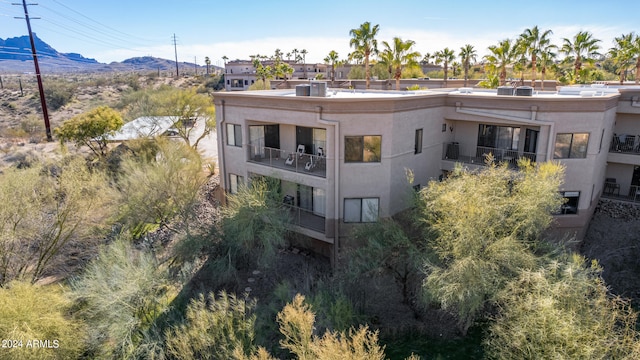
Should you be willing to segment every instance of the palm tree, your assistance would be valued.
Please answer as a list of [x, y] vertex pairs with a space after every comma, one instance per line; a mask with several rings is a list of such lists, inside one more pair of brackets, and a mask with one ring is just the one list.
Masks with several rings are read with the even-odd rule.
[[400, 90], [400, 79], [402, 75], [402, 70], [403, 66], [409, 66], [409, 67], [418, 65], [418, 60], [421, 55], [418, 51], [412, 51], [413, 44], [415, 46], [415, 41], [411, 40], [403, 41], [398, 37], [394, 37], [391, 46], [387, 41], [382, 41], [385, 48], [383, 52], [386, 61], [388, 62], [388, 58], [390, 54], [391, 60], [390, 64], [393, 70], [393, 76], [396, 81], [396, 90]]
[[640, 35], [635, 35], [630, 45], [630, 50], [633, 57], [635, 57], [636, 61], [635, 82], [637, 86], [640, 82]]
[[627, 69], [633, 65], [633, 55], [631, 51], [632, 44], [634, 37], [634, 32], [627, 34], [623, 34], [619, 37], [614, 38], [615, 46], [609, 49], [608, 54], [619, 72], [620, 85], [623, 85], [626, 78]]
[[464, 86], [466, 87], [468, 83], [468, 74], [470, 67], [471, 61], [477, 61], [477, 53], [473, 45], [467, 44], [460, 48], [460, 53], [459, 53], [464, 71]]
[[354, 50], [354, 51], [348, 54], [348, 58], [349, 62], [353, 62], [358, 65], [361, 64], [364, 59], [364, 56], [362, 52], [357, 50]]
[[300, 52], [302, 56], [303, 61], [304, 75], [305, 80], [307, 77], [306, 57], [307, 52], [308, 53], [306, 49], [302, 49]]
[[205, 58], [206, 70], [206, 74], [209, 75], [209, 71], [211, 62], [210, 58], [207, 55]]
[[518, 53], [518, 49], [517, 44], [508, 39], [504, 40], [500, 41], [498, 45], [489, 46], [490, 54], [485, 56], [484, 59], [489, 63], [488, 66], [498, 72], [499, 76], [499, 85], [501, 86], [505, 84], [506, 80], [506, 67], [512, 64]]
[[567, 61], [573, 60], [574, 68], [574, 78], [578, 79], [579, 71], [582, 69], [583, 61], [589, 62], [593, 62], [593, 56], [597, 55], [597, 51], [601, 48], [598, 44], [601, 40], [595, 39], [591, 33], [587, 31], [580, 31], [575, 35], [573, 39], [563, 38], [563, 45], [560, 51], [567, 55]]
[[226, 64], [228, 59], [229, 58], [223, 55], [222, 59], [223, 59], [224, 64], [226, 67]]
[[447, 88], [448, 70], [448, 64], [455, 59], [455, 52], [447, 47], [440, 51], [437, 51], [434, 55], [436, 65], [437, 64], [443, 63], [444, 75], [444, 87]]
[[553, 51], [557, 49], [557, 46], [552, 44], [548, 44], [542, 47], [540, 51], [538, 61], [539, 59], [539, 63], [541, 70], [541, 89], [544, 90], [544, 83], [547, 69], [552, 66], [555, 66], [555, 61], [557, 57], [557, 53]]
[[334, 50], [331, 50], [329, 54], [324, 58], [324, 62], [331, 65], [331, 81], [334, 82], [335, 80], [335, 71], [336, 67], [341, 65], [343, 63], [339, 59], [338, 53]]
[[292, 51], [293, 56], [294, 58], [294, 62], [296, 62], [297, 64], [298, 59], [298, 55], [297, 55], [299, 52], [297, 48], [294, 48]]
[[361, 24], [359, 28], [350, 30], [350, 47], [352, 47], [364, 56], [365, 66], [366, 89], [370, 89], [370, 74], [369, 63], [370, 55], [378, 53], [377, 46], [377, 41], [376, 37], [379, 30], [379, 25], [377, 24], [372, 27], [370, 22], [366, 22]]
[[386, 48], [381, 52], [379, 54], [379, 63], [383, 65], [387, 69], [388, 75], [386, 83], [386, 88], [389, 89], [392, 87], [390, 82], [393, 77], [393, 60], [394, 56], [393, 52], [390, 48]]
[[542, 48], [550, 44], [550, 40], [548, 37], [554, 33], [550, 30], [540, 31], [537, 25], [532, 28], [525, 30], [519, 37], [525, 55], [529, 55], [531, 59], [532, 77], [532, 87], [535, 88], [536, 77], [537, 73], [537, 59], [540, 54]]

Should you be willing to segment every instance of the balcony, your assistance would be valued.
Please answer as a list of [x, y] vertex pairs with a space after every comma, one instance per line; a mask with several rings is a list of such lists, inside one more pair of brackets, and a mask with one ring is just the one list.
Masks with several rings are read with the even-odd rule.
[[609, 152], [631, 154], [635, 154], [640, 155], [640, 135], [635, 136], [631, 135], [622, 134], [618, 135], [614, 134], [609, 151]]
[[316, 214], [312, 211], [291, 205], [286, 205], [290, 210], [292, 217], [292, 224], [324, 234], [325, 234], [325, 217], [320, 216]]
[[443, 160], [445, 160], [478, 165], [486, 165], [486, 158], [490, 153], [493, 157], [495, 163], [507, 163], [510, 168], [517, 168], [517, 163], [520, 158], [526, 158], [535, 163], [536, 161], [536, 154], [528, 152], [520, 152], [516, 150], [509, 150], [478, 146], [474, 147], [467, 147], [455, 142], [453, 143], [447, 143], [443, 144]]
[[603, 198], [612, 199], [630, 202], [635, 203], [640, 203], [640, 186], [635, 185], [631, 185], [628, 192], [624, 191], [620, 191], [620, 186], [614, 186], [610, 183], [605, 183], [605, 187], [602, 196]]
[[319, 155], [307, 154], [301, 151], [290, 151], [248, 144], [248, 161], [270, 167], [288, 171], [326, 178], [326, 157], [323, 153]]

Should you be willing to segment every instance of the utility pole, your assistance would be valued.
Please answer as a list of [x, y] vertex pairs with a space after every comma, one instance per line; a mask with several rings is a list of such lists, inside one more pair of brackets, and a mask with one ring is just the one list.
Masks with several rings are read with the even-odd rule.
[[[175, 32], [173, 35], [173, 42], [175, 55], [176, 71], [176, 77], [179, 77], [179, 68], [178, 64], [177, 47], [177, 42]], [[22, 0], [24, 1], [26, 0]]]
[[[33, 35], [30, 24], [30, 22], [26, 0], [22, 0], [22, 4], [24, 10], [26, 23], [27, 23], [29, 37], [32, 51], [32, 55], [34, 62], [41, 104], [45, 126], [47, 139], [49, 142], [53, 141], [51, 131], [48, 112], [44, 92], [41, 75], [39, 67], [37, 54]], [[12, 5], [21, 5], [21, 4], [17, 3], [12, 3]], [[28, 4], [31, 5], [38, 5], [36, 4]]]

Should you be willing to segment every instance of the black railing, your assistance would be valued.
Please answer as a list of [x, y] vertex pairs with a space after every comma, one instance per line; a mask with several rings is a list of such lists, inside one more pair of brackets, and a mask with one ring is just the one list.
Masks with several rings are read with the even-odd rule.
[[449, 160], [464, 163], [482, 165], [486, 165], [487, 163], [488, 156], [491, 155], [494, 163], [507, 163], [511, 167], [517, 167], [518, 160], [522, 158], [527, 158], [532, 162], [536, 162], [537, 155], [535, 153], [521, 152], [514, 150], [500, 149], [480, 146], [472, 147], [466, 147], [456, 142], [443, 144], [443, 160]]
[[297, 225], [301, 227], [313, 230], [325, 234], [325, 217], [316, 214], [312, 211], [291, 205], [284, 204], [289, 208], [292, 216], [292, 224]]
[[612, 152], [617, 152], [631, 154], [640, 154], [640, 135], [635, 136], [633, 135], [619, 134], [621, 135], [614, 134], [609, 151]]

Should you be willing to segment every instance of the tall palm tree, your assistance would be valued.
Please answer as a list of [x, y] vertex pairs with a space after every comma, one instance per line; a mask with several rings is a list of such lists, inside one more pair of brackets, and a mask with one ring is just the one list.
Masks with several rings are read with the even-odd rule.
[[228, 58], [227, 56], [224, 56], [222, 57], [225, 67], [228, 59]]
[[468, 83], [468, 74], [470, 67], [471, 62], [477, 61], [477, 52], [473, 45], [467, 44], [460, 48], [459, 58], [460, 56], [461, 61], [464, 71], [464, 86], [466, 87]]
[[630, 45], [630, 50], [633, 56], [636, 60], [636, 69], [634, 77], [635, 77], [635, 83], [636, 85], [640, 84], [640, 35], [635, 35]]
[[206, 74], [209, 75], [209, 71], [211, 62], [210, 58], [207, 55], [205, 58], [206, 70]]
[[393, 63], [394, 55], [391, 49], [385, 48], [383, 51], [379, 52], [379, 63], [383, 65], [387, 69], [388, 75], [386, 83], [386, 88], [389, 89], [392, 87], [390, 82], [393, 77]]
[[567, 61], [573, 60], [574, 70], [574, 77], [578, 79], [579, 72], [582, 68], [583, 62], [593, 62], [593, 57], [598, 54], [597, 52], [601, 47], [597, 44], [601, 41], [599, 39], [595, 39], [591, 33], [587, 31], [580, 31], [572, 39], [564, 38], [561, 52], [567, 55]]
[[350, 30], [350, 47], [352, 47], [364, 55], [365, 67], [366, 90], [370, 88], [370, 77], [369, 60], [371, 55], [377, 53], [377, 41], [376, 37], [379, 30], [379, 25], [377, 24], [372, 27], [370, 22], [362, 23], [359, 28]]
[[334, 50], [331, 50], [329, 54], [324, 58], [324, 62], [327, 64], [331, 65], [331, 81], [334, 82], [335, 80], [335, 71], [336, 67], [341, 65], [343, 63], [339, 59], [338, 53]]
[[557, 57], [557, 53], [553, 50], [557, 50], [558, 46], [551, 44], [547, 44], [541, 48], [538, 59], [541, 70], [541, 89], [544, 90], [544, 84], [546, 73], [548, 68], [555, 65], [555, 61]]
[[298, 55], [299, 51], [297, 48], [295, 48], [292, 50], [293, 58], [294, 58], [294, 62], [296, 62], [297, 64], [298, 58], [297, 53]]
[[391, 64], [393, 71], [393, 76], [396, 81], [396, 90], [400, 90], [400, 81], [402, 74], [402, 70], [403, 66], [416, 66], [421, 55], [418, 51], [412, 51], [413, 44], [415, 46], [415, 41], [411, 40], [403, 41], [398, 37], [394, 37], [391, 45], [387, 42], [383, 40], [383, 45], [385, 48], [384, 53], [391, 56]]
[[440, 51], [437, 51], [434, 55], [436, 65], [437, 64], [443, 63], [444, 75], [444, 87], [447, 88], [448, 72], [448, 67], [449, 63], [455, 59], [455, 54], [453, 50], [447, 47]]
[[489, 67], [495, 70], [499, 75], [499, 85], [501, 86], [505, 84], [506, 80], [506, 68], [513, 63], [517, 56], [518, 52], [517, 44], [509, 39], [506, 39], [499, 42], [498, 45], [494, 45], [487, 47], [491, 54], [485, 55], [484, 59], [488, 62]]
[[306, 59], [306, 54], [308, 53], [306, 49], [303, 49], [299, 52], [301, 53], [303, 62], [304, 76], [305, 80], [307, 78], [307, 74]]
[[634, 32], [627, 34], [623, 34], [619, 37], [614, 37], [615, 46], [609, 49], [608, 54], [619, 72], [620, 85], [622, 85], [626, 79], [627, 70], [634, 64], [634, 57], [631, 50], [632, 44], [634, 37]]
[[519, 39], [523, 48], [525, 55], [530, 56], [530, 62], [532, 70], [532, 87], [535, 88], [535, 85], [537, 73], [537, 59], [540, 54], [542, 48], [550, 44], [549, 36], [550, 36], [554, 33], [550, 30], [541, 31], [537, 25], [530, 29], [526, 29], [520, 36]]

